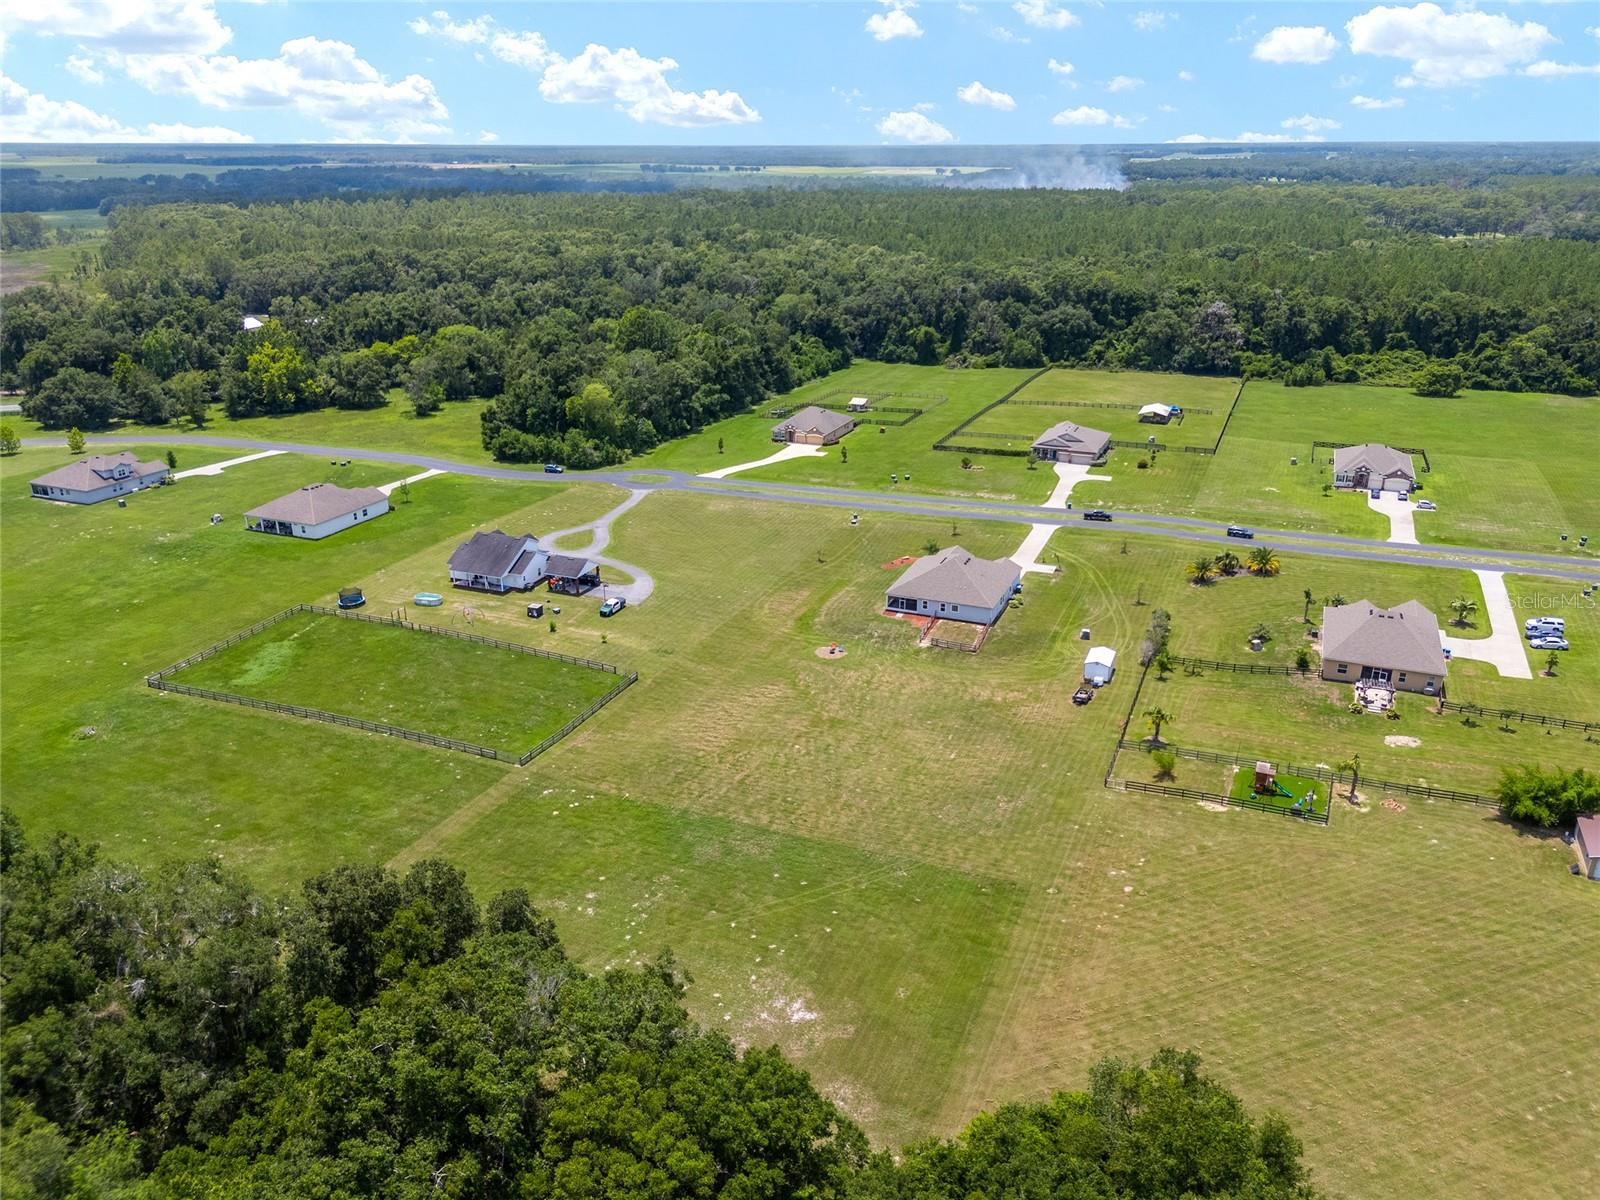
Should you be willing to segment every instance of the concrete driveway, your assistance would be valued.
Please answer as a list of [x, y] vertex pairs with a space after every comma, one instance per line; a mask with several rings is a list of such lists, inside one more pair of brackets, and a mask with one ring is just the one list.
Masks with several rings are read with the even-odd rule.
[[1386, 516], [1390, 523], [1390, 532], [1385, 541], [1394, 544], [1418, 545], [1414, 525], [1415, 502], [1408, 500], [1400, 500], [1397, 493], [1384, 491], [1375, 499], [1368, 493], [1367, 504], [1374, 511]]
[[1441, 633], [1441, 641], [1452, 657], [1485, 662], [1494, 666], [1502, 677], [1529, 679], [1533, 677], [1529, 664], [1521, 625], [1518, 621], [1506, 588], [1504, 571], [1475, 570], [1486, 601], [1480, 613], [1488, 618], [1492, 632], [1488, 638], [1458, 638]]
[[[1056, 568], [1036, 561], [1058, 526], [1054, 524], [1033, 524], [1018, 549], [1011, 557], [1024, 573], [1054, 573]], [[1073, 488], [1079, 483], [1090, 480], [1109, 481], [1113, 478], [1108, 475], [1091, 474], [1092, 467], [1084, 465], [1056, 463], [1054, 468], [1058, 481], [1049, 498], [1042, 504], [1044, 508], [1066, 509]]]
[[708, 472], [701, 473], [701, 478], [720, 479], [742, 472], [796, 458], [825, 456], [825, 447], [799, 443], [789, 443], [781, 450], [764, 458], [746, 462]]

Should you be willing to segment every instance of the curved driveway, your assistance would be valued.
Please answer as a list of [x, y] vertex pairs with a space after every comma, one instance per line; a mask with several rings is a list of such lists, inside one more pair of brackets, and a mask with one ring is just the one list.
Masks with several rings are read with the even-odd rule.
[[[1159, 514], [1117, 513], [1114, 524], [1083, 523], [1056, 510], [1034, 505], [793, 484], [709, 479], [674, 470], [650, 468], [569, 472], [557, 478], [535, 470], [454, 461], [423, 454], [201, 434], [152, 434], [133, 436], [90, 438], [97, 445], [180, 445], [248, 451], [275, 450], [312, 456], [416, 465], [476, 477], [533, 483], [597, 481], [635, 492], [688, 491], [744, 499], [906, 515], [1076, 527], [1101, 533], [1124, 531], [1238, 546], [1225, 536], [1226, 522]], [[1600, 580], [1600, 562], [1532, 551], [1503, 551], [1439, 544], [1403, 548], [1383, 541], [1312, 531], [1258, 529], [1286, 550], [1319, 556], [1453, 569], [1508, 571], [1582, 580]], [[26, 438], [25, 447], [62, 446], [65, 439]]]

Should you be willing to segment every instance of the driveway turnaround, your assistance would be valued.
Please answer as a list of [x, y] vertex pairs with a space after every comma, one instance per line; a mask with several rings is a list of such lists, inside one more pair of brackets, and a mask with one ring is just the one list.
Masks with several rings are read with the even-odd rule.
[[402, 486], [421, 481], [431, 477], [447, 473], [441, 468], [430, 468], [417, 474], [379, 486], [377, 490], [387, 496]]
[[1473, 570], [1481, 584], [1485, 599], [1484, 612], [1490, 622], [1491, 634], [1488, 638], [1467, 639], [1441, 635], [1442, 645], [1450, 651], [1452, 658], [1472, 659], [1492, 664], [1502, 677], [1531, 679], [1532, 675], [1524, 645], [1523, 630], [1518, 622], [1505, 585], [1504, 571]]
[[196, 476], [213, 476], [222, 474], [224, 469], [258, 460], [280, 455], [286, 451], [272, 449], [230, 459], [220, 462], [176, 472], [171, 478], [178, 480]]
[[720, 479], [742, 472], [792, 459], [806, 457], [823, 457], [826, 452], [824, 447], [800, 443], [789, 443], [781, 450], [767, 457], [703, 473], [701, 478]]
[[[1037, 562], [1050, 537], [1061, 525], [1054, 523], [1044, 524], [1033, 524], [1018, 549], [1011, 557], [1024, 573], [1054, 573], [1057, 568]], [[1090, 480], [1110, 481], [1112, 476], [1090, 474], [1090, 467], [1085, 465], [1056, 463], [1054, 468], [1058, 481], [1051, 495], [1041, 507], [1049, 509], [1067, 509], [1071, 492], [1078, 483]]]
[[1367, 503], [1372, 510], [1386, 516], [1390, 523], [1390, 532], [1386, 542], [1393, 544], [1418, 545], [1414, 527], [1414, 503], [1410, 500], [1400, 500], [1396, 493], [1383, 491], [1377, 499], [1368, 494]]
[[581, 533], [591, 533], [590, 540], [582, 547], [559, 547], [560, 553], [592, 558], [601, 564], [614, 567], [629, 574], [633, 581], [628, 584], [607, 583], [603, 587], [604, 597], [620, 596], [630, 604], [638, 604], [649, 598], [656, 586], [653, 577], [644, 569], [601, 554], [610, 541], [612, 525], [617, 518], [637, 505], [651, 493], [646, 489], [634, 489], [621, 504], [591, 522], [545, 535], [544, 541], [550, 546], [568, 536]]

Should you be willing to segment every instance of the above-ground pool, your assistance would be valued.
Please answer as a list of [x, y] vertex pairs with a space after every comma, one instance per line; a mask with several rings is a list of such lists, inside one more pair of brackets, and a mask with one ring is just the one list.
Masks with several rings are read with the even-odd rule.
[[419, 592], [412, 597], [415, 605], [429, 607], [436, 607], [443, 605], [443, 598], [440, 594], [429, 592]]

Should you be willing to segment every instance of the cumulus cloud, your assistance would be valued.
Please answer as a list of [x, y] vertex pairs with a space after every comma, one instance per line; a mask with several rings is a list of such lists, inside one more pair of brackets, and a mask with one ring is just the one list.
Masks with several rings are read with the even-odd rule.
[[480, 143], [492, 143], [498, 141], [500, 135], [495, 132], [487, 130], [480, 130], [476, 140]]
[[1095, 127], [1110, 126], [1120, 129], [1132, 129], [1136, 123], [1121, 115], [1113, 114], [1102, 108], [1085, 105], [1056, 113], [1052, 118], [1052, 124], [1063, 126], [1078, 126]]
[[1164, 11], [1140, 11], [1133, 15], [1130, 19], [1135, 28], [1143, 32], [1148, 32], [1163, 29], [1169, 20], [1174, 20], [1178, 19], [1178, 14]]
[[241, 143], [253, 140], [248, 135], [220, 126], [201, 127], [184, 124], [152, 124], [141, 128], [130, 126], [75, 101], [58, 101], [33, 91], [0, 73], [0, 138], [7, 142], [178, 142]]
[[1301, 135], [1278, 133], [1266, 133], [1251, 131], [1244, 131], [1232, 137], [1221, 137], [1192, 133], [1169, 139], [1170, 143], [1179, 144], [1200, 144], [1204, 143], [1239, 144], [1308, 143], [1320, 142], [1326, 139], [1314, 134]]
[[1352, 97], [1350, 102], [1353, 106], [1371, 111], [1402, 108], [1406, 102], [1402, 97], [1378, 98], [1357, 94]]
[[995, 26], [990, 29], [989, 34], [994, 39], [1005, 43], [1024, 44], [1029, 44], [1031, 40], [1027, 37], [1018, 35], [1008, 28], [1001, 26]]
[[1016, 102], [1012, 96], [1004, 92], [991, 89], [975, 80], [968, 85], [957, 89], [956, 95], [961, 101], [975, 106], [988, 107], [1003, 111], [1013, 111], [1016, 107]]
[[1519, 64], [1530, 62], [1555, 38], [1545, 26], [1533, 21], [1518, 22], [1504, 15], [1466, 9], [1448, 12], [1435, 3], [1420, 3], [1410, 7], [1378, 6], [1349, 20], [1345, 25], [1352, 52], [1408, 60], [1411, 73], [1396, 80], [1400, 86], [1446, 87], [1501, 76]]
[[492, 18], [485, 15], [470, 21], [460, 22], [454, 21], [446, 11], [435, 11], [430, 17], [419, 17], [407, 22], [408, 28], [417, 35], [434, 37], [462, 44], [481, 44], [487, 41], [496, 26]]
[[1257, 60], [1280, 64], [1319, 64], [1328, 60], [1337, 51], [1339, 43], [1324, 26], [1277, 26], [1255, 44], [1251, 56]]
[[1539, 78], [1551, 78], [1587, 74], [1600, 74], [1600, 64], [1584, 64], [1562, 63], [1549, 60], [1541, 60], [1526, 67], [1522, 73], [1527, 76]]
[[1079, 18], [1075, 13], [1062, 8], [1053, 0], [1016, 0], [1012, 7], [1025, 23], [1036, 28], [1060, 31], [1079, 24]]
[[9, 0], [0, 16], [0, 28], [7, 36], [22, 33], [70, 39], [84, 47], [130, 54], [177, 53], [213, 53], [230, 41], [232, 34], [216, 14], [214, 0]]
[[924, 31], [908, 10], [915, 7], [915, 0], [880, 0], [887, 11], [874, 14], [867, 19], [864, 28], [876, 41], [885, 42], [900, 38], [920, 38]]
[[415, 74], [391, 82], [347, 42], [303, 36], [283, 43], [277, 57], [256, 59], [186, 54], [125, 55], [118, 60], [130, 78], [155, 93], [186, 96], [206, 106], [226, 110], [254, 108], [286, 108], [326, 124], [341, 138], [356, 140], [412, 137], [447, 132], [448, 111], [428, 78]]
[[96, 85], [103, 83], [105, 79], [105, 75], [97, 66], [92, 56], [72, 54], [68, 57], [65, 64], [67, 71], [85, 83]]
[[955, 135], [947, 128], [918, 111], [892, 111], [876, 124], [876, 130], [883, 137], [915, 144], [929, 145], [949, 143], [955, 140]]
[[760, 114], [736, 92], [713, 89], [697, 92], [678, 90], [671, 85], [667, 75], [679, 66], [670, 56], [652, 60], [631, 47], [614, 50], [591, 42], [576, 59], [555, 61], [545, 69], [538, 86], [541, 97], [553, 103], [610, 103], [636, 121], [688, 128], [760, 122]]
[[1048, 60], [1047, 67], [1051, 73], [1063, 78], [1072, 75], [1075, 69], [1073, 63], [1059, 61], [1053, 57]]
[[1107, 90], [1114, 93], [1133, 90], [1143, 86], [1144, 81], [1139, 78], [1119, 74], [1111, 79], [1106, 85]]
[[1338, 120], [1315, 116], [1308, 113], [1300, 116], [1288, 118], [1280, 122], [1281, 127], [1287, 129], [1298, 129], [1308, 133], [1341, 128], [1341, 124]]
[[1190, 71], [1186, 70], [1179, 70], [1176, 77], [1178, 81], [1187, 83], [1195, 81], [1196, 76]]
[[500, 29], [493, 32], [489, 39], [489, 48], [492, 54], [509, 64], [530, 70], [541, 70], [561, 58], [551, 50], [541, 33], [527, 31], [513, 31]]
[[467, 21], [455, 21], [447, 11], [432, 12], [431, 17], [418, 17], [406, 23], [409, 29], [420, 36], [430, 37], [459, 45], [485, 45], [495, 57], [516, 66], [531, 70], [541, 70], [561, 57], [552, 51], [544, 37], [537, 32], [512, 30], [499, 25], [493, 18], [486, 15]]

